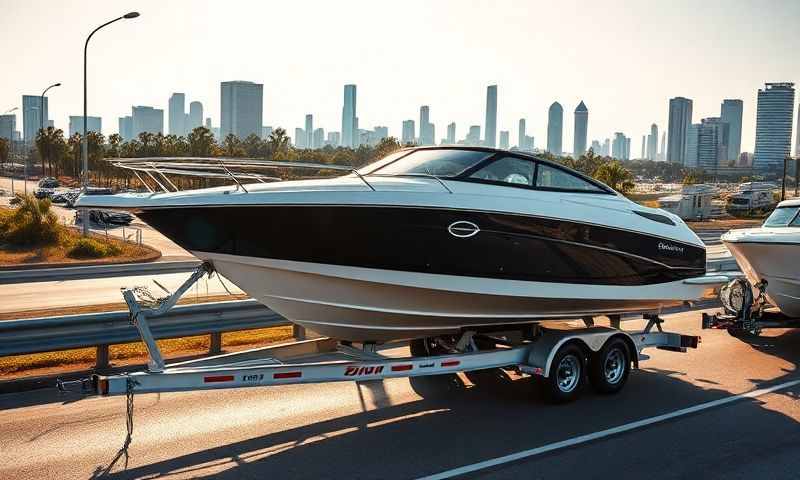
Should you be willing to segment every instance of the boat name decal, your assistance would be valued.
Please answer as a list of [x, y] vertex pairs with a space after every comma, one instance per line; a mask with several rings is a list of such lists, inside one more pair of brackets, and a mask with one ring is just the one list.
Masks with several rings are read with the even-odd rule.
[[661, 242], [659, 242], [658, 245], [658, 249], [661, 250], [665, 250], [674, 252], [683, 253], [684, 251], [684, 247], [676, 246], [677, 245], [672, 245]]
[[371, 366], [367, 367], [347, 366], [344, 375], [347, 376], [357, 376], [379, 374], [384, 370], [384, 366]]

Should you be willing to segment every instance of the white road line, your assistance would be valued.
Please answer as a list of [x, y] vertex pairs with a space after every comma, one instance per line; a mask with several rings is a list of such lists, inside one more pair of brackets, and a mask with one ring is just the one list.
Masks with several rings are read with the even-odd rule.
[[794, 380], [780, 384], [708, 402], [611, 428], [561, 441], [539, 447], [452, 469], [428, 476], [422, 477], [417, 480], [438, 480], [447, 479], [474, 472], [495, 466], [585, 443], [606, 437], [622, 433], [668, 420], [731, 403], [741, 399], [754, 398], [800, 384], [800, 380]]

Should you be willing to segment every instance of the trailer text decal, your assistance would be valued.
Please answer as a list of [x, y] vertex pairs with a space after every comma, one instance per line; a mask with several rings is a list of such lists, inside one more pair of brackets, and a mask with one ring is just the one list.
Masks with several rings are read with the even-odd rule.
[[348, 366], [345, 372], [345, 376], [358, 376], [367, 375], [380, 374], [383, 370], [385, 366], [372, 366], [366, 367]]

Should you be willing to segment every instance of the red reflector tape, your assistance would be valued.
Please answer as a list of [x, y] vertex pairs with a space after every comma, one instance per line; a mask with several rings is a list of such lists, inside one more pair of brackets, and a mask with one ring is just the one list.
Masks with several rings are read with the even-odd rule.
[[302, 376], [302, 372], [298, 371], [294, 371], [296, 372], [291, 372], [275, 373], [273, 376], [274, 379], [298, 378]]
[[444, 367], [458, 366], [460, 363], [460, 361], [458, 360], [448, 360], [450, 361], [445, 361], [441, 362], [441, 366]]
[[204, 377], [204, 383], [209, 383], [224, 382], [233, 381], [235, 376], [231, 375], [221, 375], [219, 376], [208, 376]]
[[409, 364], [405, 365], [393, 365], [391, 368], [392, 371], [405, 371], [413, 369], [413, 365]]

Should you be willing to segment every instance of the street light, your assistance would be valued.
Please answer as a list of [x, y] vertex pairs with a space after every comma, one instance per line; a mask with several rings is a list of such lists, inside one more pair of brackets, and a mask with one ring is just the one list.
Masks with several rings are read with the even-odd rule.
[[[40, 132], [44, 131], [44, 119], [45, 113], [43, 105], [43, 100], [46, 93], [50, 88], [61, 86], [61, 82], [55, 83], [47, 87], [42, 93], [40, 97], [39, 111], [40, 121]], [[27, 195], [27, 162], [28, 164], [27, 157], [24, 162], [24, 194]], [[44, 166], [42, 174], [44, 177]]]
[[[11, 128], [9, 139], [10, 155], [8, 156], [12, 157], [14, 153], [14, 128]], [[14, 192], [14, 177], [13, 166], [12, 166], [11, 177], [11, 192], [13, 198]], [[18, 110], [18, 107], [14, 107], [2, 113], [5, 115], [14, 111]], [[12, 165], [13, 165], [13, 158], [12, 160]]]
[[[82, 163], [81, 184], [85, 192], [88, 188], [88, 150], [87, 127], [87, 54], [89, 41], [95, 33], [104, 27], [123, 19], [132, 19], [139, 16], [139, 12], [130, 12], [122, 16], [114, 19], [103, 24], [96, 28], [90, 33], [85, 42], [84, 55], [83, 111]], [[81, 217], [83, 220], [83, 235], [87, 236], [89, 232], [88, 223], [88, 215], [86, 209], [81, 209]]]

